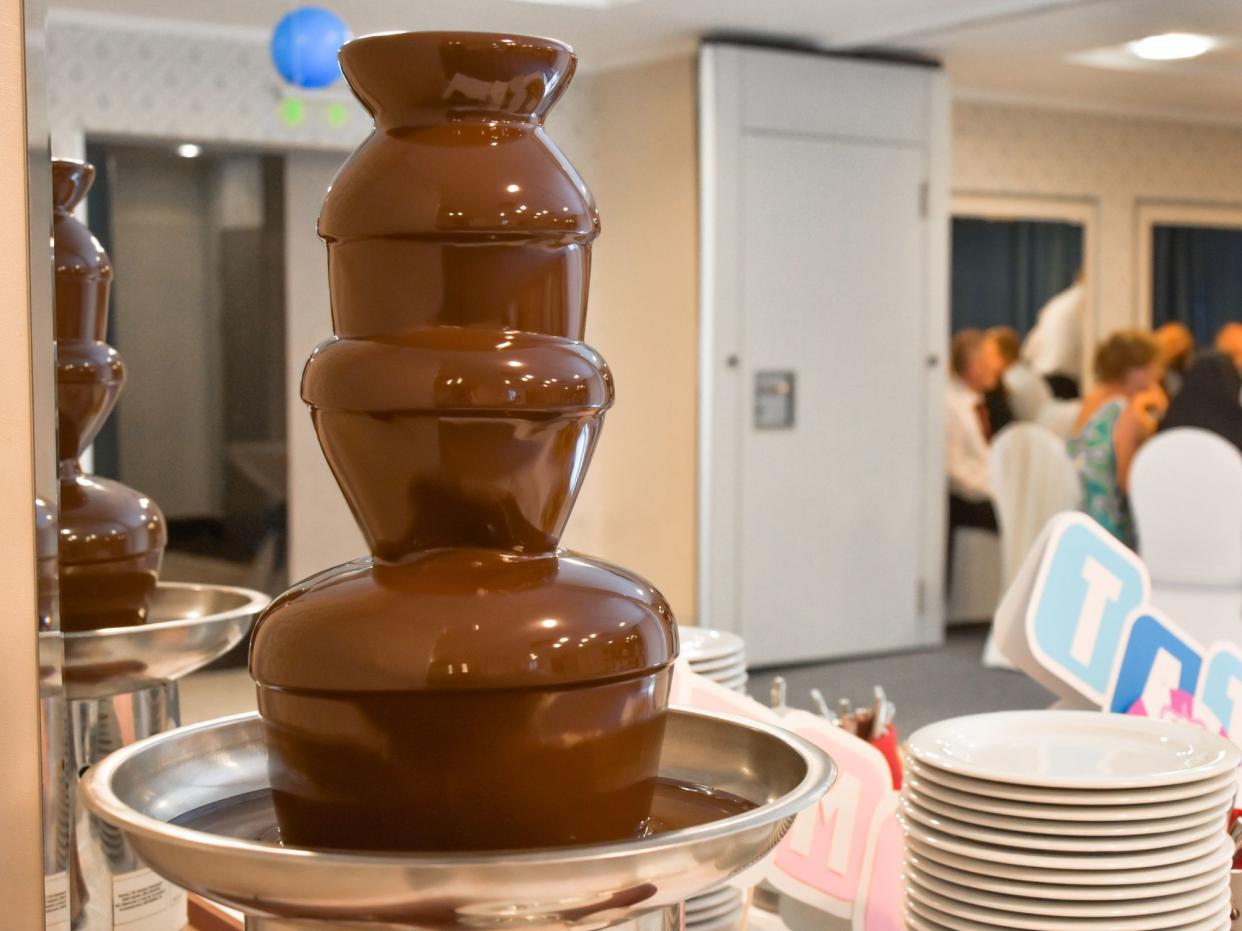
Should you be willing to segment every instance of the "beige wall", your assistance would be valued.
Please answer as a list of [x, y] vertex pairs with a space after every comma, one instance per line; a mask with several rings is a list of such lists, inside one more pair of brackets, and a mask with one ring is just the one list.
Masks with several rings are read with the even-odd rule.
[[289, 579], [293, 581], [367, 553], [362, 537], [322, 455], [307, 409], [300, 397], [301, 373], [307, 358], [317, 343], [332, 335], [326, 264], [326, 248], [316, 233], [316, 221], [326, 189], [345, 157], [344, 153], [299, 152], [288, 155], [284, 180], [286, 237], [286, 328], [288, 480], [288, 547]]
[[682, 622], [695, 621], [697, 386], [697, 186], [695, 60], [685, 57], [587, 76], [573, 99], [549, 121], [550, 132], [574, 162], [598, 201], [603, 233], [595, 245], [587, 339], [608, 360], [617, 384], [617, 403], [607, 417], [598, 450], [565, 538], [565, 545], [633, 569], [664, 592]]
[[1139, 306], [1135, 225], [1136, 205], [1142, 201], [1172, 201], [1242, 205], [1242, 127], [1052, 109], [959, 99], [954, 105], [952, 179], [954, 193], [1020, 194], [1043, 198], [1080, 198], [1095, 202], [1098, 213], [1098, 302], [1096, 333], [1105, 333], [1116, 327], [1146, 323], [1146, 309]]

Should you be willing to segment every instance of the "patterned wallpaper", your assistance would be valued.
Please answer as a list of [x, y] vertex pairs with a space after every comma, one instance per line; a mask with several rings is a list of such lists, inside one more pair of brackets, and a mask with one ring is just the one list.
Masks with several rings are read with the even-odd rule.
[[[288, 94], [269, 60], [266, 34], [260, 30], [210, 26], [190, 22], [124, 17], [59, 10], [50, 17], [48, 31], [49, 113], [54, 142], [76, 149], [83, 134], [194, 141], [279, 148], [353, 149], [370, 129], [370, 119], [342, 82], [326, 92], [297, 94], [305, 103], [303, 120], [293, 126], [281, 117], [280, 103]], [[589, 161], [592, 152], [589, 97], [590, 77], [578, 76], [549, 120], [550, 128], [571, 159]], [[344, 107], [345, 120], [336, 126], [327, 118], [330, 104]]]
[[1091, 199], [1098, 205], [1099, 290], [1097, 332], [1142, 322], [1136, 280], [1136, 209], [1139, 202], [1177, 202], [1196, 205], [1242, 206], [1242, 127], [1013, 105], [958, 99], [953, 108], [952, 184], [955, 192]]

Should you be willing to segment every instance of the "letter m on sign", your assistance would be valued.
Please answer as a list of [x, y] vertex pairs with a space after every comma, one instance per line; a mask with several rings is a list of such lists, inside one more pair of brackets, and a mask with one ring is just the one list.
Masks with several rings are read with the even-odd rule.
[[829, 792], [816, 806], [799, 815], [777, 849], [768, 876], [780, 891], [808, 904], [841, 915], [849, 915], [861, 884], [867, 849], [881, 799], [892, 794], [891, 775], [883, 756], [869, 745], [828, 724], [825, 719], [795, 711], [782, 722], [786, 727], [824, 749], [838, 765], [837, 779]]

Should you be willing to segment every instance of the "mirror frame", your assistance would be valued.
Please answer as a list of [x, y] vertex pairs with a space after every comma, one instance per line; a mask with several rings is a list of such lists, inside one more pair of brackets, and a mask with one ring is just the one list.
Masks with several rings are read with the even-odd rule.
[[[8, 207], [0, 216], [0, 304], [9, 310], [6, 338], [0, 341], [0, 476], [0, 525], [7, 530], [0, 538], [0, 592], [5, 593], [3, 649], [0, 653], [0, 863], [0, 895], [4, 903], [5, 926], [16, 928], [42, 928], [44, 919], [42, 780], [43, 768], [40, 752], [40, 675], [33, 498], [40, 494], [53, 506], [58, 502], [55, 457], [55, 393], [53, 344], [50, 167], [45, 70], [45, 8], [43, 0], [0, 0], [0, 39], [6, 52], [0, 56], [0, 187], [0, 202]], [[59, 689], [58, 645], [43, 656], [45, 693]]]

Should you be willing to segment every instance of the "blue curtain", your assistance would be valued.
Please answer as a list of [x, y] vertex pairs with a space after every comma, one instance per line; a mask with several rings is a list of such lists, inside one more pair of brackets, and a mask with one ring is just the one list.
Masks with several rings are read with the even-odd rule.
[[1024, 336], [1033, 325], [1038, 312], [1050, 298], [1071, 284], [1082, 263], [1082, 228], [1070, 223], [1035, 221], [994, 221], [971, 218], [954, 218], [952, 222], [951, 307], [951, 328], [954, 333], [962, 329], [1008, 325]]
[[1242, 320], [1242, 230], [1196, 227], [1155, 226], [1153, 232], [1153, 325], [1158, 326], [1169, 321], [1180, 321], [1188, 326], [1201, 346], [1210, 345], [1221, 327], [1228, 322]]

